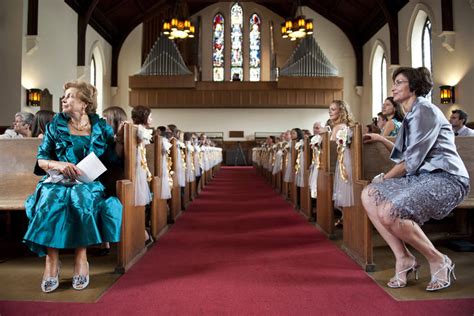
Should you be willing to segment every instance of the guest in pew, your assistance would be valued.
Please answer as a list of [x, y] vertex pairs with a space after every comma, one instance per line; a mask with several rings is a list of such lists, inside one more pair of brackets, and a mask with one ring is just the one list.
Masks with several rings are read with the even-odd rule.
[[378, 130], [379, 131], [375, 131], [371, 132], [374, 133], [381, 134], [384, 129], [384, 128], [388, 121], [387, 116], [382, 113], [384, 112], [379, 112], [375, 121], [376, 122], [374, 122]]
[[417, 279], [420, 265], [416, 258], [408, 249], [404, 243], [410, 244], [428, 260], [431, 275], [431, 279], [426, 288], [427, 291], [436, 291], [449, 287], [454, 277], [454, 264], [451, 259], [436, 249], [420, 227], [425, 222], [431, 218], [441, 219], [448, 215], [456, 206], [460, 204], [469, 191], [469, 175], [456, 149], [453, 132], [450, 124], [438, 107], [425, 98], [433, 86], [431, 75], [428, 69], [423, 67], [419, 68], [401, 67], [396, 70], [392, 77], [394, 83], [392, 89], [394, 100], [401, 103], [407, 114], [394, 144], [380, 135], [370, 134], [364, 136], [365, 142], [381, 141], [391, 152], [391, 159], [397, 164], [385, 174], [380, 174], [373, 179], [372, 183], [362, 191], [362, 202], [371, 221], [392, 250], [396, 260], [394, 277], [386, 284], [392, 288], [406, 287], [409, 274], [413, 273]]
[[319, 135], [327, 131], [326, 130], [322, 125], [321, 122], [317, 121], [313, 124], [313, 136], [315, 135]]
[[336, 165], [336, 169], [334, 177], [333, 192], [334, 208], [338, 209], [341, 213], [341, 217], [335, 222], [335, 226], [340, 226], [343, 222], [343, 208], [353, 206], [353, 188], [351, 174], [352, 176], [351, 153], [348, 145], [350, 138], [350, 127], [355, 125], [349, 105], [344, 100], [334, 100], [329, 107], [329, 115], [332, 125], [330, 140], [338, 142], [338, 155]]
[[453, 110], [451, 115], [449, 121], [452, 126], [455, 136], [474, 136], [474, 130], [471, 129], [465, 125], [467, 121], [468, 117], [467, 113], [462, 110], [458, 109], [454, 110]]
[[[117, 106], [110, 106], [102, 111], [102, 116], [106, 121], [112, 128], [115, 136], [119, 130], [123, 128], [122, 127], [126, 122], [128, 118], [126, 112], [121, 107]], [[99, 249], [96, 255], [100, 256], [104, 256], [110, 253], [110, 245], [107, 241], [101, 244]], [[113, 188], [109, 190], [112, 190], [115, 188], [114, 184], [118, 179], [111, 178], [106, 182], [111, 182], [111, 185], [109, 186], [105, 184], [106, 188], [111, 187]], [[114, 191], [108, 193], [114, 195], [117, 193]], [[117, 173], [118, 176], [121, 173]]]
[[386, 123], [381, 130], [382, 130], [382, 136], [387, 137], [387, 136], [392, 137], [396, 136], [400, 128], [405, 115], [403, 110], [401, 106], [398, 102], [394, 101], [393, 97], [387, 97], [383, 104], [382, 111], [383, 115], [385, 115], [387, 119]]
[[45, 110], [39, 110], [35, 115], [33, 121], [31, 130], [32, 134], [31, 137], [43, 138], [46, 129], [46, 125], [50, 122], [51, 122], [55, 114], [53, 111]]
[[111, 106], [103, 110], [102, 115], [103, 117], [106, 121], [112, 128], [114, 132], [115, 136], [121, 125], [122, 126], [127, 120], [127, 115], [125, 111], [121, 107], [117, 106]]
[[85, 81], [72, 81], [64, 84], [65, 96], [62, 100], [62, 113], [57, 114], [47, 126], [43, 140], [38, 149], [38, 166], [49, 174], [41, 179], [34, 194], [25, 201], [25, 209], [30, 222], [23, 240], [31, 250], [41, 256], [46, 256], [46, 262], [41, 285], [42, 292], [53, 292], [59, 285], [61, 265], [59, 259], [59, 249], [75, 248], [74, 271], [72, 285], [75, 290], [84, 290], [89, 285], [89, 265], [87, 259], [87, 246], [107, 242], [118, 242], [120, 238], [122, 215], [122, 206], [117, 197], [105, 197], [105, 188], [98, 180], [88, 183], [76, 181], [81, 174], [76, 164], [92, 152], [103, 161], [120, 162], [123, 152], [123, 133], [119, 131], [115, 143], [112, 128], [95, 114], [97, 103], [97, 89]]
[[[152, 118], [151, 109], [147, 106], [139, 105], [134, 107], [131, 113], [132, 120], [134, 124], [138, 125], [138, 130], [137, 135], [139, 139], [136, 155], [136, 177], [137, 181], [135, 181], [135, 206], [147, 206], [151, 201], [151, 192], [149, 187], [149, 183], [153, 179], [147, 163], [146, 156], [146, 145], [150, 144], [152, 137], [153, 131], [151, 128]], [[152, 236], [145, 227], [145, 245], [151, 245], [154, 241]]]
[[34, 117], [33, 113], [23, 112], [19, 112], [15, 114], [14, 122], [12, 124], [13, 128], [6, 130], [4, 134], [0, 135], [0, 139], [16, 138], [31, 137], [31, 127], [33, 123]]
[[165, 133], [167, 129], [165, 126], [158, 126], [157, 129], [157, 134], [158, 132], [160, 136], [165, 137]]

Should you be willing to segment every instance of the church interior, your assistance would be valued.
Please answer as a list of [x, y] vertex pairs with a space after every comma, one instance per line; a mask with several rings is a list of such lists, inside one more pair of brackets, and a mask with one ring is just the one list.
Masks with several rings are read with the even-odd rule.
[[[124, 167], [109, 184], [123, 206], [120, 242], [112, 243], [104, 256], [97, 247], [88, 248], [91, 280], [88, 288], [77, 292], [70, 287], [75, 251], [61, 251], [63, 269], [59, 287], [54, 293], [42, 293], [39, 286], [45, 260], [28, 250], [22, 240], [29, 224], [23, 201], [34, 192], [40, 177], [34, 175], [39, 139], [0, 140], [0, 251], [0, 315], [45, 314], [150, 314], [271, 315], [358, 314], [470, 315], [474, 314], [474, 251], [473, 218], [474, 198], [470, 194], [446, 219], [429, 221], [421, 227], [432, 242], [456, 263], [457, 280], [447, 289], [431, 293], [424, 290], [430, 274], [427, 262], [421, 261], [420, 280], [408, 279], [407, 289], [389, 288], [385, 283], [393, 274], [393, 255], [366, 215], [360, 195], [376, 174], [393, 165], [388, 157], [378, 158], [383, 146], [363, 146], [363, 135], [382, 112], [382, 106], [398, 84], [392, 76], [399, 67], [426, 67], [431, 73], [434, 87], [426, 97], [449, 120], [456, 109], [471, 116], [463, 124], [474, 127], [474, 0], [153, 0], [8, 0], [0, 2], [0, 39], [1, 99], [0, 134], [12, 129], [18, 112], [63, 111], [66, 81], [79, 80], [92, 84], [97, 90], [97, 114], [102, 117], [108, 107], [119, 107], [131, 120], [137, 107], [149, 108], [152, 128], [175, 126], [185, 134], [205, 135], [210, 141], [199, 148], [153, 134], [151, 144], [140, 147], [139, 128], [127, 124], [123, 129]], [[315, 121], [330, 127], [331, 104], [342, 99], [355, 123], [351, 132], [352, 173], [354, 204], [339, 211], [333, 204], [333, 182], [344, 161], [325, 135], [319, 148], [310, 141]], [[136, 206], [136, 169], [139, 164], [136, 148], [145, 148], [147, 169], [149, 173], [150, 204]], [[279, 146], [267, 142], [295, 129], [309, 132], [298, 147], [278, 157]], [[469, 174], [474, 178], [473, 143], [465, 137], [455, 143]], [[314, 195], [309, 185], [313, 167], [319, 169], [314, 181]], [[285, 168], [292, 164], [293, 180], [285, 178]], [[295, 183], [303, 168], [307, 174], [301, 185]], [[283, 159], [283, 170], [272, 167], [277, 159]], [[184, 185], [179, 185], [182, 161]], [[162, 193], [169, 184], [169, 197]], [[345, 221], [335, 226], [338, 216]]]

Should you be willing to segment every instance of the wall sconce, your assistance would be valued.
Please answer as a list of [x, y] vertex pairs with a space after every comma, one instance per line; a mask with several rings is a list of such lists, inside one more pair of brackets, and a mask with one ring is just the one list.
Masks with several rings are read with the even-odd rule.
[[26, 90], [27, 96], [26, 101], [27, 99], [27, 106], [40, 106], [41, 99], [41, 95], [42, 91], [41, 89], [28, 89], [30, 90]]
[[440, 86], [440, 95], [441, 103], [443, 104], [454, 103], [455, 101], [455, 99], [454, 86], [450, 86], [446, 85], [444, 86]]

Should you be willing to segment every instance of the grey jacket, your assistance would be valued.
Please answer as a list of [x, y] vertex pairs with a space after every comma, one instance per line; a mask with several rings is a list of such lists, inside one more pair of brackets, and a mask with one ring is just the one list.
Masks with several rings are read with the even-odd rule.
[[469, 179], [469, 175], [463, 162], [456, 150], [455, 137], [450, 124], [440, 109], [423, 97], [418, 97], [412, 107], [411, 112], [407, 113], [398, 134], [390, 157], [396, 164], [405, 161], [407, 175], [432, 172], [436, 170], [442, 170], [454, 175], [460, 176]]

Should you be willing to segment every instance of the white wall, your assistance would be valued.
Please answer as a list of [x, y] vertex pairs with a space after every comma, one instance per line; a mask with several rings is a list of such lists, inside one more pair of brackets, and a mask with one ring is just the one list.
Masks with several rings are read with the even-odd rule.
[[[78, 79], [89, 81], [89, 64], [92, 57], [91, 53], [94, 47], [98, 46], [103, 53], [105, 67], [104, 88], [104, 104], [110, 103], [110, 75], [112, 48], [98, 33], [89, 26], [86, 31], [86, 56], [85, 67], [78, 69], [77, 64], [77, 26], [78, 16], [68, 5], [61, 1], [51, 0], [41, 0], [39, 4], [38, 25], [38, 48], [30, 54], [26, 54], [26, 48], [23, 44], [22, 74], [21, 81], [24, 88], [47, 88], [53, 96], [53, 108], [56, 112], [60, 110], [59, 100], [63, 93], [63, 84], [68, 81]], [[27, 10], [22, 19], [27, 19]], [[29, 109], [23, 106], [27, 110], [38, 110], [36, 109]]]
[[14, 114], [21, 110], [21, 95], [22, 91], [21, 86], [21, 59], [23, 31], [23, 22], [22, 18], [23, 14], [23, 1], [13, 0], [7, 1], [0, 1], [0, 38], [2, 43], [0, 46], [0, 68], [1, 72], [0, 81], [0, 106], [1, 110], [0, 121], [0, 126], [9, 126], [14, 119]]
[[[328, 119], [327, 109], [188, 109], [152, 109], [155, 126], [173, 123], [183, 130], [197, 131], [224, 132], [225, 139], [228, 140], [228, 131], [237, 130], [243, 130], [246, 139], [251, 138], [255, 132], [277, 132], [296, 127], [311, 129], [314, 121], [318, 120], [324, 122]], [[304, 12], [308, 18], [313, 18], [315, 26], [315, 36], [322, 49], [330, 60], [339, 70], [340, 76], [344, 77], [344, 99], [352, 106], [356, 119], [359, 115], [360, 101], [354, 90], [356, 83], [356, 65], [354, 51], [348, 39], [338, 27], [313, 11], [305, 8]], [[242, 2], [245, 17], [244, 32], [248, 31], [247, 18], [254, 12], [261, 14], [263, 26], [262, 31], [262, 80], [269, 80], [270, 76], [269, 67], [270, 60], [268, 43], [269, 29], [269, 22], [273, 20], [275, 36], [275, 50], [278, 55], [278, 66], [283, 66], [294, 48], [294, 43], [280, 37], [280, 28], [281, 18], [264, 7], [248, 2]], [[119, 58], [118, 79], [118, 93], [113, 98], [113, 105], [121, 106], [130, 114], [128, 77], [137, 73], [140, 67], [142, 32], [142, 26], [138, 26], [128, 37], [122, 47]], [[230, 12], [231, 2], [224, 2], [211, 5], [197, 13], [194, 17], [199, 15], [203, 24], [202, 40], [204, 44], [202, 59], [203, 63], [203, 80], [208, 81], [212, 79], [211, 60], [211, 25], [214, 15], [219, 12], [223, 13]], [[248, 43], [244, 37], [244, 54], [248, 49]], [[230, 17], [227, 13], [225, 22], [228, 29]], [[226, 35], [226, 45], [230, 48], [230, 38]], [[226, 64], [231, 57], [226, 54]], [[225, 78], [230, 79], [227, 72]]]
[[314, 11], [307, 7], [303, 7], [303, 14], [308, 18], [313, 19], [314, 29], [313, 35], [324, 53], [329, 60], [339, 71], [339, 76], [344, 78], [343, 98], [350, 106], [355, 119], [359, 121], [360, 113], [360, 97], [355, 93], [356, 82], [356, 59], [354, 50], [349, 40], [342, 30], [337, 27], [336, 25]]
[[[421, 1], [411, 1], [398, 13], [399, 35], [399, 58], [401, 66], [411, 66], [411, 59], [410, 42], [411, 38], [410, 29], [410, 22], [416, 8], [426, 8], [432, 22], [433, 76], [434, 81], [433, 96], [433, 103], [438, 105], [443, 112], [448, 116], [453, 108], [461, 108], [471, 115], [469, 120], [473, 120], [474, 114], [474, 71], [473, 67], [474, 61], [474, 41], [472, 35], [474, 31], [474, 11], [468, 0], [453, 1], [453, 11], [455, 38], [455, 48], [454, 52], [448, 52], [442, 45], [442, 40], [439, 36], [442, 30], [441, 2], [437, 0], [425, 0]], [[370, 110], [371, 98], [370, 79], [368, 71], [370, 63], [370, 53], [376, 40], [384, 42], [388, 50], [387, 54], [389, 55], [390, 45], [388, 26], [386, 24], [373, 38], [364, 45], [364, 86], [362, 116], [364, 122], [370, 122]], [[439, 95], [439, 85], [455, 85], [456, 100], [455, 104], [441, 105]], [[389, 70], [389, 85], [388, 90], [391, 95], [391, 73]]]
[[[224, 140], [253, 140], [254, 132], [280, 132], [297, 127], [312, 130], [313, 122], [318, 121], [325, 123], [328, 118], [328, 110], [324, 109], [280, 109], [276, 110], [266, 109], [185, 109], [153, 109], [153, 126], [172, 124], [176, 124], [182, 131], [217, 132], [224, 132]], [[244, 138], [229, 138], [229, 131], [244, 131]]]
[[117, 93], [113, 96], [111, 105], [119, 106], [125, 109], [129, 118], [131, 109], [129, 106], [129, 76], [132, 76], [138, 73], [141, 68], [141, 55], [142, 39], [143, 25], [141, 24], [132, 31], [124, 42], [120, 51], [118, 62], [118, 80]]

